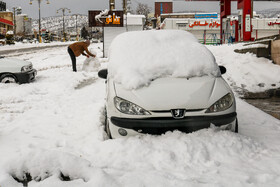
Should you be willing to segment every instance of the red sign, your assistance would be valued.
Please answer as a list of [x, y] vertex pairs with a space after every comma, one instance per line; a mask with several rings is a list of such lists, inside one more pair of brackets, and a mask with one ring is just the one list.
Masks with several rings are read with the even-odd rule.
[[268, 26], [279, 25], [280, 25], [280, 22], [270, 22], [269, 21]]
[[220, 27], [220, 23], [219, 23], [215, 21], [211, 23], [208, 23], [206, 20], [204, 23], [200, 23], [200, 21], [196, 21], [192, 24], [189, 24], [189, 27], [192, 28], [195, 26], [205, 26], [209, 25], [209, 28], [216, 28]]

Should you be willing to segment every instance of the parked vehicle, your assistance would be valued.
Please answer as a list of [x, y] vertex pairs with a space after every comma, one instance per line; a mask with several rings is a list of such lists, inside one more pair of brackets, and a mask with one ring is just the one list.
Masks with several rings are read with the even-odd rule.
[[6, 39], [0, 39], [0, 46], [2, 46], [6, 44]]
[[212, 53], [195, 39], [193, 35], [185, 31], [168, 31], [150, 31], [130, 32], [124, 33], [116, 37], [110, 46], [108, 69], [103, 69], [98, 72], [99, 77], [106, 79], [107, 89], [105, 117], [105, 129], [108, 135], [113, 138], [142, 134], [161, 134], [169, 131], [178, 130], [184, 132], [191, 132], [212, 126], [216, 126], [216, 128], [238, 132], [238, 127], [235, 98], [231, 89], [221, 75], [226, 72], [226, 68], [222, 66], [218, 66]]
[[22, 42], [23, 43], [28, 43], [28, 40], [27, 39], [23, 39]]
[[32, 63], [27, 61], [17, 59], [13, 58], [8, 58], [1, 56], [0, 59], [0, 83], [20, 83], [20, 84], [24, 83], [28, 83], [34, 80], [37, 73], [37, 72], [33, 67]]
[[14, 39], [14, 35], [13, 31], [8, 31], [6, 34], [6, 44], [10, 45], [14, 45], [15, 44]]

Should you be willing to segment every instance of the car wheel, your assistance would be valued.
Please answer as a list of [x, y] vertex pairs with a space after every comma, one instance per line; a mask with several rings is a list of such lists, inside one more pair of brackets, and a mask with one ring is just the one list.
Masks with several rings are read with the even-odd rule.
[[104, 111], [105, 121], [105, 131], [107, 134], [109, 139], [112, 139], [111, 134], [109, 127], [109, 122], [107, 116], [107, 112], [106, 107]]
[[0, 83], [17, 83], [17, 81], [15, 77], [11, 74], [3, 74], [0, 78]]
[[238, 133], [238, 119], [236, 118], [235, 131], [233, 132]]

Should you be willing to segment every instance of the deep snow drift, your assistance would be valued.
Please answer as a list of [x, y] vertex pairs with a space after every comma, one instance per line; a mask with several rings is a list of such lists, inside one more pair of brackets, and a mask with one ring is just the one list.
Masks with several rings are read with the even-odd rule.
[[[37, 80], [30, 84], [0, 84], [0, 187], [18, 187], [23, 185], [15, 181], [13, 177], [21, 179], [29, 172], [33, 179], [28, 183], [28, 187], [53, 187], [134, 186], [173, 186], [214, 186], [245, 186], [274, 187], [280, 185], [280, 121], [266, 114], [241, 100], [237, 98], [237, 110], [239, 122], [239, 134], [213, 129], [205, 129], [189, 134], [185, 134], [177, 131], [158, 136], [145, 135], [121, 139], [108, 140], [104, 130], [102, 115], [106, 85], [104, 80], [98, 79], [96, 72], [83, 72], [82, 67], [85, 57], [78, 57], [77, 73], [72, 72], [71, 63], [66, 47], [47, 49], [27, 54], [15, 54], [17, 58], [31, 61], [38, 72]], [[270, 85], [278, 81], [279, 77], [275, 75], [280, 69], [267, 60], [258, 58], [250, 54], [236, 55], [233, 51], [236, 45], [224, 46], [208, 47], [214, 53], [218, 63], [226, 66], [228, 70], [226, 78], [233, 86], [243, 84], [252, 90], [257, 90], [256, 78]], [[90, 47], [98, 52], [98, 56], [102, 57], [100, 44], [92, 44]], [[107, 67], [107, 59], [101, 59], [101, 68]], [[254, 64], [254, 72], [250, 70]], [[267, 70], [271, 72], [263, 76]]]

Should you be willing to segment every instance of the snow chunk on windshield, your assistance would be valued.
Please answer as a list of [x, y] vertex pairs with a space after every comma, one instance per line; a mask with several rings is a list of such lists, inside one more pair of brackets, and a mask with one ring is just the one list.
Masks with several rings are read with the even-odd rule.
[[122, 84], [125, 89], [135, 89], [149, 84], [154, 79], [162, 77], [172, 77], [189, 78], [191, 77], [208, 75], [215, 76], [220, 76], [220, 72], [213, 55], [208, 49], [198, 42], [196, 38], [190, 33], [186, 31], [165, 30], [157, 31], [142, 31], [128, 32], [118, 35], [113, 41], [109, 50], [109, 62], [108, 67], [109, 77], [113, 79], [116, 82]]

